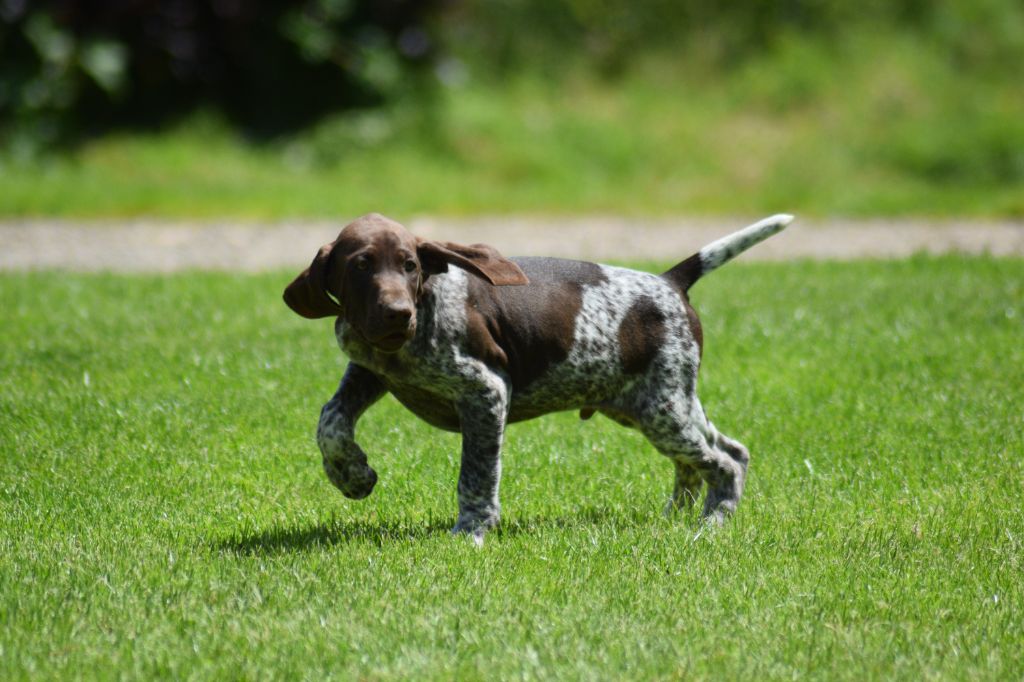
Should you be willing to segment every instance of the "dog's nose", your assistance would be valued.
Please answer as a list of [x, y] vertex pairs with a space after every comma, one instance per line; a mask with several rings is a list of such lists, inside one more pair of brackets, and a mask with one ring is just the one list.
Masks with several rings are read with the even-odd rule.
[[398, 304], [385, 307], [384, 313], [384, 317], [387, 322], [393, 324], [407, 324], [413, 315], [413, 309], [411, 305], [405, 304]]

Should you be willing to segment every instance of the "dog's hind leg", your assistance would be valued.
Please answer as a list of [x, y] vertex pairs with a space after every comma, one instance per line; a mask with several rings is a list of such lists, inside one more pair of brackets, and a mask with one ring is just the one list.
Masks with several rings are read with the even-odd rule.
[[745, 472], [750, 460], [749, 452], [743, 444], [717, 431], [712, 423], [709, 420], [708, 425], [714, 434], [715, 438], [714, 443], [717, 448], [723, 451], [739, 464]]
[[734, 512], [745, 487], [746, 476], [750, 457], [747, 448], [737, 441], [728, 437], [717, 431], [711, 421], [706, 421], [707, 427], [710, 433], [709, 442], [716, 452], [728, 457], [736, 473], [733, 482], [720, 487], [715, 487], [710, 485], [704, 507], [704, 516], [716, 522], [721, 522], [725, 516]]
[[672, 503], [686, 503], [684, 498], [688, 493], [692, 498], [692, 477], [687, 468], [709, 485], [702, 516], [711, 523], [720, 524], [735, 511], [742, 495], [749, 456], [742, 445], [718, 433], [714, 426], [708, 421], [697, 397], [678, 394], [649, 403], [639, 416], [641, 429], [653, 446], [676, 463], [676, 479]]
[[672, 458], [675, 471], [675, 480], [672, 494], [664, 509], [664, 514], [668, 516], [681, 509], [690, 510], [698, 500], [701, 494], [704, 482], [697, 469], [683, 458], [679, 457]]

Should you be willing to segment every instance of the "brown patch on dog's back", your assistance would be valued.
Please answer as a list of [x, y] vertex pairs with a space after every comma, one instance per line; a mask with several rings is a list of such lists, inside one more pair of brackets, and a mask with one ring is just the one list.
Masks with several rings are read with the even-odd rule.
[[[487, 322], [493, 319], [493, 304], [483, 291], [477, 291], [475, 295], [467, 296], [466, 307], [467, 343], [469, 354], [481, 360], [490, 367], [508, 371], [508, 357], [496, 341], [492, 328]], [[471, 291], [475, 289], [481, 290], [491, 285], [471, 279], [469, 286]]]
[[666, 330], [664, 316], [650, 297], [642, 296], [637, 299], [627, 312], [618, 330], [619, 347], [624, 371], [628, 374], [639, 374], [648, 368], [665, 339]]
[[[576, 317], [582, 305], [582, 290], [579, 285], [567, 284], [549, 290], [542, 300], [539, 296], [535, 303], [545, 309], [543, 328], [539, 327], [533, 331], [543, 342], [533, 347], [533, 352], [517, 353], [518, 357], [512, 383], [521, 390], [542, 376], [553, 366], [567, 359], [573, 343]], [[523, 343], [522, 348], [530, 347]]]
[[545, 373], [549, 368], [567, 358], [574, 338], [575, 319], [582, 305], [582, 291], [578, 285], [570, 283], [543, 287], [536, 291], [528, 291], [532, 286], [498, 290], [485, 283], [469, 280], [470, 293], [466, 303], [468, 346], [469, 353], [492, 367], [507, 371], [514, 390], [522, 390]]
[[521, 391], [567, 357], [574, 341], [576, 318], [582, 306], [584, 287], [601, 284], [606, 278], [600, 266], [591, 263], [543, 258], [513, 259], [529, 277], [530, 285], [515, 287], [493, 287], [474, 278], [470, 278], [466, 304], [469, 352], [493, 367], [499, 367], [507, 372], [514, 390]]

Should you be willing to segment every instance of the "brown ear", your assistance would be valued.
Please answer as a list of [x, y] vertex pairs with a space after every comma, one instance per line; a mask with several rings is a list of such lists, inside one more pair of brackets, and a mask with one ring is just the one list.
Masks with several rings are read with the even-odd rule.
[[513, 262], [504, 257], [494, 248], [484, 244], [475, 244], [467, 246], [452, 243], [421, 240], [418, 244], [418, 254], [426, 274], [446, 272], [448, 264], [453, 264], [472, 273], [496, 286], [519, 285], [529, 284], [529, 280], [523, 271]]
[[335, 243], [333, 242], [321, 247], [309, 267], [294, 279], [286, 288], [283, 295], [285, 303], [295, 312], [301, 316], [311, 319], [342, 315], [342, 308], [327, 294], [327, 273], [330, 256]]

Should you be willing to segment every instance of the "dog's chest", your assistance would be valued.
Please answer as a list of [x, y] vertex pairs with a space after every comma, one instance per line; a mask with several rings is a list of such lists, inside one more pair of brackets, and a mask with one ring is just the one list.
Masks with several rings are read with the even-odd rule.
[[449, 430], [459, 430], [459, 421], [454, 404], [472, 382], [475, 374], [474, 361], [465, 354], [465, 273], [453, 268], [449, 274], [435, 277], [429, 294], [417, 309], [417, 330], [415, 336], [397, 353], [385, 353], [374, 349], [364, 342], [348, 323], [339, 317], [335, 331], [340, 348], [351, 360], [376, 374], [395, 397], [413, 413], [434, 426]]
[[368, 369], [378, 376], [390, 393], [404, 406], [417, 416], [435, 427], [453, 431], [459, 431], [459, 418], [455, 408], [455, 401], [460, 393], [458, 374], [445, 369], [447, 363], [438, 361], [437, 357], [423, 357], [418, 351], [431, 344], [420, 343], [418, 338], [410, 342], [411, 347], [392, 354], [378, 352], [352, 338], [351, 334], [338, 333], [338, 338], [342, 349], [352, 361]]

